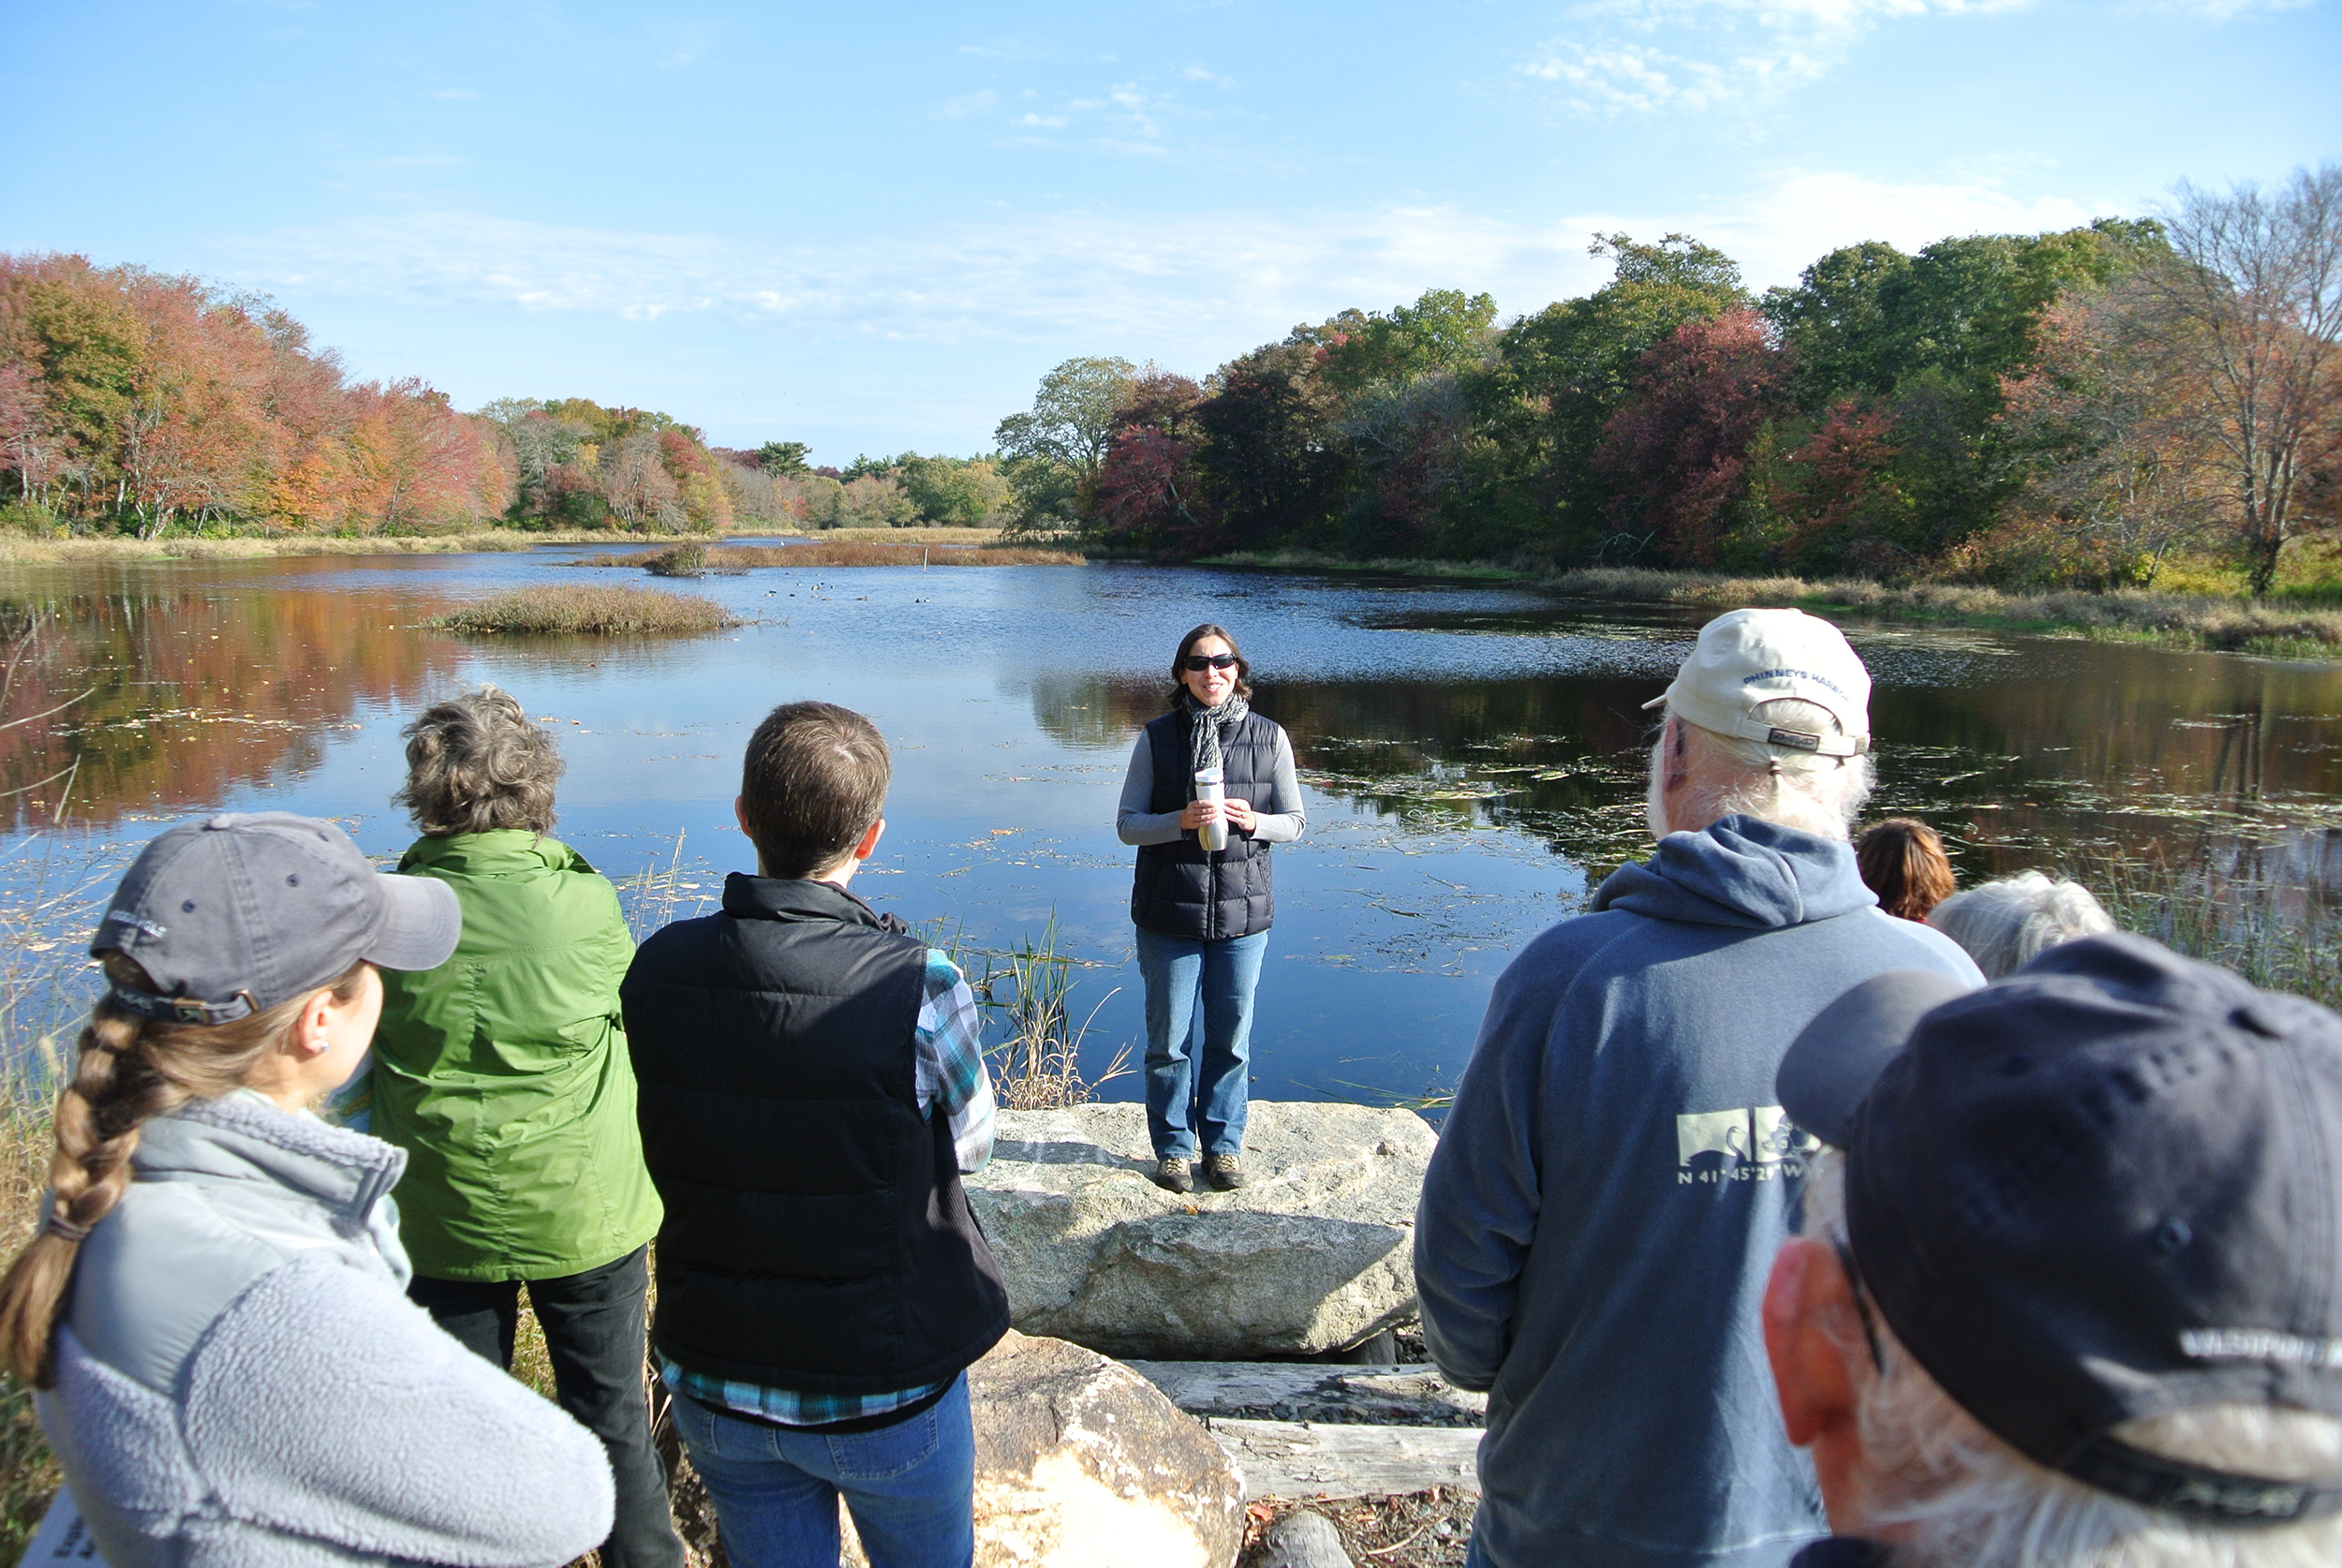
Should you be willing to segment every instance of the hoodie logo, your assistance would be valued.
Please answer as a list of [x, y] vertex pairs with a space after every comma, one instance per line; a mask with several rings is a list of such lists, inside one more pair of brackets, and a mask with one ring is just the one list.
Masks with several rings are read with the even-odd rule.
[[1803, 1174], [1803, 1157], [1818, 1146], [1818, 1140], [1796, 1128], [1780, 1106], [1758, 1106], [1712, 1112], [1679, 1114], [1676, 1119], [1679, 1160], [1677, 1175], [1678, 1185], [1770, 1179]]

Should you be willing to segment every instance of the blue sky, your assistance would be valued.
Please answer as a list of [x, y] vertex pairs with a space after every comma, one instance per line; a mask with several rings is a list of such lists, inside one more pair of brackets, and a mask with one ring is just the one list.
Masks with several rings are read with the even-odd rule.
[[1508, 316], [1599, 286], [1608, 270], [1583, 250], [1593, 230], [1691, 231], [1736, 255], [1756, 286], [1786, 281], [1825, 249], [1871, 237], [1915, 248], [1947, 233], [2036, 229], [2151, 209], [2174, 182], [2273, 181], [2342, 153], [2342, 0], [1587, 0], [1579, 4], [1321, 3], [704, 6], [175, 0], [151, 5], [0, 0], [0, 250], [71, 250], [271, 292], [363, 377], [422, 376], [468, 407], [500, 395], [574, 395], [666, 409], [728, 444], [807, 439], [821, 462], [904, 449], [975, 452], [1049, 366], [1075, 353], [1151, 359], [1193, 374], [1342, 307], [1386, 308], [1437, 286], [1490, 290]]

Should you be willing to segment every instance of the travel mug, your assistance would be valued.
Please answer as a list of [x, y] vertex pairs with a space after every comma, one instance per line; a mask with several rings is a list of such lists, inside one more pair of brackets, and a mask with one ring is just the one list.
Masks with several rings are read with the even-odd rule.
[[[1224, 800], [1223, 771], [1219, 768], [1208, 768], [1194, 772], [1195, 795], [1198, 800], [1216, 802]], [[1196, 829], [1200, 847], [1208, 851], [1223, 851], [1227, 841], [1227, 825], [1223, 817]]]

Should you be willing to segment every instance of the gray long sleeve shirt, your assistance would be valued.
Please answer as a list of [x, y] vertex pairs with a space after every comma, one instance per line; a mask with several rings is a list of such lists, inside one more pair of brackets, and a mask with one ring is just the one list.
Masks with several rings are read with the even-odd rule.
[[[1154, 786], [1151, 747], [1143, 730], [1136, 741], [1119, 804], [1117, 828], [1120, 840], [1131, 847], [1172, 843], [1190, 831], [1179, 826], [1179, 812], [1159, 813], [1149, 810]], [[1256, 813], [1253, 837], [1266, 843], [1289, 843], [1298, 839], [1307, 822], [1290, 737], [1280, 726], [1277, 731], [1272, 779], [1267, 799], [1249, 802]]]

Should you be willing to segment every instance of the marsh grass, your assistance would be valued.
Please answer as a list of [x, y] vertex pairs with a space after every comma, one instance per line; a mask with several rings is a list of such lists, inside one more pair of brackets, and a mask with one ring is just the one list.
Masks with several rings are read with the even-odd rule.
[[2342, 656], [2342, 612], [2306, 590], [2256, 602], [2220, 593], [2138, 590], [2013, 593], [1974, 584], [1929, 582], [1886, 584], [1861, 579], [1807, 579], [1787, 575], [1740, 575], [1637, 568], [1589, 568], [1555, 572], [1530, 562], [1356, 560], [1290, 551], [1221, 555], [1200, 564], [1274, 569], [1395, 573], [1454, 579], [1529, 582], [1567, 597], [1692, 606], [1718, 611], [1757, 604], [1853, 612], [1873, 616], [2068, 632], [2097, 639], [2287, 658], [2328, 658]]
[[434, 629], [463, 635], [593, 635], [620, 636], [703, 634], [740, 625], [741, 620], [709, 599], [656, 589], [560, 584], [524, 587], [486, 599], [437, 617], [429, 623]]
[[0, 564], [102, 560], [237, 559], [320, 555], [379, 555], [525, 552], [540, 545], [670, 540], [680, 536], [591, 530], [526, 531], [512, 529], [492, 529], [452, 534], [349, 537], [307, 535], [202, 537], [180, 536], [143, 540], [118, 537], [46, 538], [0, 533]]
[[2163, 643], [2231, 651], [2332, 656], [2342, 646], [2342, 611], [2206, 595], [2147, 591], [2009, 593], [1985, 586], [1943, 583], [1882, 584], [1860, 579], [1810, 580], [1789, 576], [1746, 577], [1630, 569], [1580, 569], [1543, 580], [1557, 592], [1577, 597], [1685, 604], [1718, 610], [1764, 603], [1856, 611], [1869, 614], [2074, 630], [2099, 636], [2139, 635]]
[[934, 545], [981, 546], [993, 544], [1004, 539], [1004, 531], [997, 528], [948, 526], [938, 525], [902, 528], [839, 528], [821, 530], [817, 535], [804, 536], [823, 541], [851, 542], [881, 542]]
[[1001, 1029], [1003, 1037], [985, 1051], [998, 1105], [1012, 1110], [1055, 1109], [1090, 1102], [1103, 1084], [1130, 1073], [1131, 1043], [1121, 1044], [1096, 1078], [1086, 1077], [1080, 1066], [1081, 1050], [1097, 1013], [1116, 992], [1109, 991], [1075, 1025], [1071, 1006], [1075, 969], [1091, 967], [1062, 947], [1053, 909], [1038, 939], [1021, 935], [1014, 947], [1000, 951], [980, 950], [967, 941], [963, 926], [946, 930], [940, 920], [916, 928], [920, 938], [950, 957], [966, 978], [981, 1008]]
[[[0, 1371], [0, 1562], [14, 1563], [22, 1555], [61, 1482], [61, 1473], [36, 1419], [31, 1390]], [[12, 1259], [30, 1239], [47, 1178], [52, 1140], [51, 1113], [39, 1089], [20, 1075], [0, 1078], [0, 1265]]]
[[825, 540], [802, 546], [714, 546], [688, 544], [652, 553], [604, 553], [577, 559], [571, 565], [592, 568], [638, 568], [654, 575], [678, 577], [737, 573], [762, 567], [822, 570], [876, 567], [981, 567], [1084, 564], [1085, 556], [1071, 551], [1025, 547], [985, 547]]
[[2119, 926], [2154, 939], [2182, 954], [2228, 968], [2260, 988], [2291, 993], [2342, 1011], [2342, 916], [2315, 890], [2265, 874], [2246, 863], [2232, 868], [2203, 863], [2177, 866], [2157, 860], [2081, 857], [2068, 865], [2066, 873], [2091, 889]]

